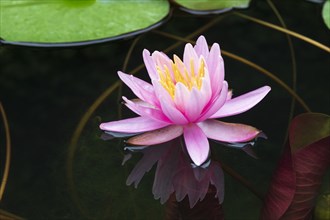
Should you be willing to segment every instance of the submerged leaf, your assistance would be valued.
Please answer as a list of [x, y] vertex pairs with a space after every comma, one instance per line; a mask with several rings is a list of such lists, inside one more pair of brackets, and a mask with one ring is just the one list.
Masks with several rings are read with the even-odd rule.
[[[328, 117], [323, 117], [321, 121], [318, 114], [311, 113], [308, 115], [301, 115], [295, 118], [291, 126], [290, 139], [293, 134], [295, 141], [303, 137], [306, 142], [302, 142], [304, 147], [292, 152], [290, 144], [287, 145], [277, 168], [273, 176], [269, 191], [265, 200], [261, 215], [261, 219], [267, 220], [302, 219], [310, 219], [312, 214], [312, 210], [315, 205], [315, 201], [317, 194], [322, 182], [323, 177], [330, 165], [330, 136], [325, 137], [314, 135], [317, 134], [324, 134], [314, 127], [315, 130], [310, 130], [310, 133], [315, 133], [312, 135], [307, 135], [303, 132], [292, 131], [293, 128], [297, 128], [298, 125], [303, 127], [313, 125], [317, 122], [323, 125], [328, 119]], [[312, 118], [314, 118], [315, 122], [312, 122]], [[305, 143], [309, 143], [306, 147]], [[322, 131], [322, 126], [319, 127]], [[310, 143], [312, 139], [314, 142]]]
[[9, 0], [0, 0], [1, 21], [0, 36], [4, 41], [4, 43], [19, 44], [26, 44], [36, 46], [47, 43], [72, 43], [69, 45], [80, 42], [84, 42], [84, 44], [93, 43], [90, 41], [101, 40], [106, 40], [133, 32], [148, 28], [165, 18], [168, 14], [169, 10], [169, 3], [165, 0], [124, 1], [116, 0], [80, 0], [75, 1], [69, 0], [44, 1], [36, 0], [19, 0], [15, 1]]

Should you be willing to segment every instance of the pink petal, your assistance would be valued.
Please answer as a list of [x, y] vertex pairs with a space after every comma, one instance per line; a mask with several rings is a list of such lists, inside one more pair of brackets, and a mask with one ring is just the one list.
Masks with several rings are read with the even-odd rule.
[[142, 100], [150, 103], [156, 105], [158, 105], [158, 101], [156, 98], [153, 87], [152, 85], [142, 80], [131, 75], [126, 74], [120, 71], [118, 71], [118, 74], [120, 78], [132, 91], [136, 96]]
[[204, 112], [202, 115], [198, 120], [199, 121], [203, 121], [207, 119], [220, 109], [224, 104], [226, 102], [228, 91], [228, 83], [225, 81], [223, 81], [223, 84], [221, 92], [219, 96], [213, 99], [207, 108], [202, 111]]
[[207, 67], [210, 75], [210, 79], [212, 84], [212, 90], [214, 94], [218, 94], [216, 93], [219, 92], [219, 89], [221, 90], [221, 84], [219, 88], [219, 83], [220, 82], [224, 81], [224, 76], [225, 74], [223, 58], [221, 56], [220, 48], [218, 44], [213, 44], [213, 46], [211, 48], [210, 53], [207, 59], [206, 60]]
[[261, 131], [251, 126], [246, 125], [242, 124], [227, 123], [215, 120], [207, 120], [203, 122], [200, 122], [198, 125], [203, 131], [208, 138], [224, 142], [230, 142], [228, 143], [239, 142], [244, 142], [249, 141], [255, 138]]
[[194, 72], [195, 76], [198, 69], [198, 62], [199, 58], [196, 53], [196, 52], [193, 47], [190, 43], [186, 44], [185, 46], [183, 58], [183, 61], [187, 69], [190, 74], [192, 73], [191, 66], [191, 61], [193, 62]]
[[202, 85], [200, 91], [201, 94], [203, 95], [205, 104], [203, 102], [203, 109], [207, 103], [211, 100], [213, 93], [212, 95], [211, 83], [208, 71], [206, 68], [205, 71], [204, 76], [202, 80]]
[[219, 61], [222, 61], [221, 52], [219, 44], [215, 43], [211, 46], [210, 52], [208, 57], [206, 57], [207, 64], [209, 69], [215, 69], [219, 63]]
[[128, 144], [139, 145], [146, 145], [146, 146], [158, 144], [166, 142], [172, 140], [177, 137], [183, 134], [183, 130], [182, 126], [175, 125], [171, 125], [169, 126], [152, 131], [130, 138], [127, 142]]
[[177, 109], [179, 109], [187, 118], [190, 122], [194, 121], [200, 116], [201, 112], [204, 107], [206, 103], [203, 99], [203, 95], [198, 89], [194, 88], [190, 91], [189, 92], [188, 88], [180, 82], [176, 84], [175, 99], [174, 99]]
[[159, 101], [161, 96], [162, 97], [166, 99], [169, 103], [169, 104], [174, 105], [173, 101], [170, 94], [168, 92], [157, 79], [153, 79], [152, 82], [152, 84], [155, 90], [155, 95]]
[[161, 84], [158, 80], [152, 80], [152, 82], [155, 92], [155, 96], [156, 96], [158, 100], [160, 100], [160, 96], [161, 97], [167, 101], [169, 105], [175, 106], [174, 105], [174, 103], [172, 99], [170, 94], [168, 92]]
[[154, 51], [152, 54], [153, 62], [154, 60], [155, 64], [161, 67], [163, 67], [164, 64], [168, 66], [169, 67], [171, 67], [171, 65], [167, 65], [172, 63], [172, 61], [165, 53], [157, 51]]
[[160, 101], [162, 110], [165, 115], [171, 120], [173, 124], [181, 124], [179, 125], [187, 124], [188, 122], [188, 121], [185, 117], [178, 109], [173, 106], [168, 104], [165, 100], [160, 97]]
[[219, 59], [218, 65], [213, 69], [208, 68], [209, 73], [210, 77], [212, 92], [214, 95], [218, 95], [222, 88], [222, 84], [219, 82], [223, 82], [224, 80], [224, 67], [222, 59], [221, 58], [221, 62]]
[[157, 96], [159, 101], [160, 101], [160, 105], [163, 112], [172, 122], [174, 124], [186, 124], [189, 122], [188, 121], [179, 109], [175, 106], [171, 97], [169, 94], [157, 80], [153, 80], [153, 84], [155, 89], [155, 92]]
[[242, 113], [252, 108], [253, 107], [263, 99], [271, 89], [269, 86], [265, 86], [260, 88], [232, 99], [227, 101], [218, 111], [213, 114], [210, 118], [217, 118], [235, 115]]
[[150, 105], [150, 104], [140, 100], [136, 102], [136, 101], [129, 100], [125, 97], [123, 97], [123, 100], [126, 102], [125, 105], [134, 112], [139, 115], [142, 116], [154, 119], [159, 121], [164, 122], [170, 123], [170, 120], [158, 109], [154, 106]]
[[[154, 51], [152, 54], [152, 58], [154, 62], [157, 67], [164, 71], [165, 66], [167, 67], [168, 71], [169, 71], [171, 76], [173, 76], [173, 73], [172, 68], [173, 62], [165, 53], [157, 51]], [[150, 79], [159, 79], [159, 76], [157, 71], [157, 77]]]
[[197, 38], [196, 45], [195, 44], [194, 48], [198, 56], [202, 56], [201, 55], [206, 58], [208, 57], [209, 53], [208, 45], [206, 40], [204, 36], [201, 35], [198, 39]]
[[184, 138], [187, 150], [191, 159], [198, 166], [199, 166], [204, 162], [205, 162], [208, 157], [209, 153], [209, 143], [206, 136], [200, 127], [199, 127], [195, 124], [190, 124], [184, 127]]
[[203, 95], [197, 88], [194, 88], [190, 91], [190, 95], [187, 99], [185, 107], [185, 114], [191, 122], [194, 122], [200, 117], [201, 113], [207, 102], [206, 98]]
[[178, 82], [175, 87], [175, 92], [174, 103], [177, 109], [181, 111], [183, 113], [185, 113], [185, 103], [187, 100], [187, 98], [190, 94], [190, 92], [187, 87], [180, 82]]
[[108, 122], [100, 124], [100, 129], [103, 130], [110, 131], [127, 133], [131, 133], [144, 132], [161, 128], [170, 125], [167, 123], [158, 121], [144, 117], [137, 117], [133, 118], [130, 118], [117, 121]]
[[146, 49], [144, 49], [143, 52], [143, 59], [148, 73], [151, 79], [156, 79], [158, 78], [158, 74], [157, 72], [155, 63], [150, 54], [150, 52]]

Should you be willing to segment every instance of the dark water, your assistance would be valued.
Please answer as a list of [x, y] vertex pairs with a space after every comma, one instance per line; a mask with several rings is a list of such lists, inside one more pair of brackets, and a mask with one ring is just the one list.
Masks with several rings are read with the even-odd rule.
[[[164, 212], [164, 206], [154, 199], [151, 191], [154, 171], [149, 172], [142, 180], [137, 190], [125, 185], [126, 179], [140, 156], [136, 155], [122, 167], [123, 144], [120, 140], [104, 141], [100, 139], [101, 133], [98, 128], [99, 122], [117, 119], [120, 103], [118, 90], [108, 97], [92, 115], [84, 128], [72, 157], [70, 142], [76, 127], [84, 114], [101, 93], [118, 79], [116, 72], [122, 69], [125, 57], [133, 39], [126, 40], [81, 48], [57, 49], [44, 49], [0, 46], [0, 99], [7, 113], [12, 138], [12, 156], [8, 183], [3, 199], [0, 204], [3, 209], [27, 219], [121, 219], [161, 219]], [[217, 158], [231, 167], [248, 180], [261, 192], [265, 193], [272, 173], [282, 149], [290, 113], [291, 97], [282, 87], [265, 75], [237, 61], [224, 56], [226, 71], [226, 80], [237, 95], [265, 85], [270, 85], [272, 89], [271, 93], [253, 109], [243, 114], [226, 119], [226, 121], [246, 123], [263, 130], [269, 139], [259, 141], [254, 148], [259, 157], [258, 160], [248, 156], [244, 152], [214, 144], [212, 148]], [[229, 12], [218, 23], [202, 33], [207, 39], [209, 43], [218, 42], [223, 49], [241, 56], [267, 69], [292, 87], [292, 64], [287, 39], [284, 34], [243, 19]], [[328, 54], [320, 49], [298, 39], [292, 38], [297, 64], [297, 92], [313, 111], [330, 114], [329, 86], [330, 70], [330, 59]], [[320, 15], [321, 5], [303, 1], [274, 1], [289, 28], [326, 45], [330, 45], [329, 31], [325, 26]], [[225, 191], [224, 210], [226, 219], [257, 219], [262, 202], [248, 190], [230, 176], [225, 173]], [[215, 17], [211, 16], [198, 17], [175, 11], [172, 19], [158, 30], [184, 37], [192, 33], [210, 22]], [[164, 49], [177, 42], [151, 32], [142, 36], [133, 52], [127, 69], [128, 73], [142, 62], [142, 49], [147, 48], [151, 51]], [[278, 20], [265, 1], [254, 1], [250, 9], [245, 12], [253, 16], [278, 25]], [[4, 131], [2, 126], [0, 132], [1, 167], [4, 165]], [[168, 53], [182, 55], [183, 43]], [[122, 94], [128, 97], [134, 97], [127, 87], [123, 87]], [[303, 113], [304, 109], [296, 102], [294, 114]], [[122, 118], [134, 115], [123, 108]], [[145, 78], [145, 68], [138, 73], [138, 77]]]

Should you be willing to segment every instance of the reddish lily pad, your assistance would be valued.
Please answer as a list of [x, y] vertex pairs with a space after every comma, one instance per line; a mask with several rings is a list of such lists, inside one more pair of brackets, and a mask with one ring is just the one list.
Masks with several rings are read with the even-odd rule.
[[308, 219], [312, 214], [312, 210], [314, 206], [318, 191], [322, 183], [323, 177], [330, 164], [330, 147], [330, 137], [327, 137], [302, 149], [293, 155], [290, 155], [289, 146], [283, 156], [273, 177], [269, 191], [265, 200], [262, 212], [262, 220], [297, 219]]
[[283, 215], [290, 205], [290, 204], [293, 199], [295, 191], [296, 179], [292, 164], [292, 158], [290, 148], [286, 147], [285, 151], [273, 176], [270, 188], [268, 193], [264, 201], [264, 206], [262, 212], [261, 219], [265, 220], [269, 218], [269, 220], [279, 220]]
[[[329, 119], [323, 115], [313, 113], [309, 113], [295, 117], [290, 128], [290, 136], [294, 134], [295, 140], [302, 138], [306, 140], [298, 146], [304, 146], [291, 153], [292, 146], [288, 143], [277, 168], [273, 176], [269, 191], [264, 201], [264, 206], [261, 215], [261, 219], [267, 220], [300, 219], [310, 219], [317, 195], [319, 189], [322, 183], [323, 177], [330, 165], [330, 135], [324, 137], [324, 134], [318, 130], [325, 129], [321, 126], [319, 129], [309, 130], [313, 135], [308, 136], [310, 139], [299, 135], [307, 136], [304, 132], [296, 132], [303, 127], [307, 127], [313, 125], [317, 122], [322, 125]], [[319, 120], [321, 116], [323, 119]], [[292, 129], [296, 129], [294, 132]], [[312, 120], [314, 117], [315, 121]]]

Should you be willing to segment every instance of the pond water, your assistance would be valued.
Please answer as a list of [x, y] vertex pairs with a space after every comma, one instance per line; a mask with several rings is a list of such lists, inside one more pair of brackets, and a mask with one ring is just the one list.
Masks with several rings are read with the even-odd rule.
[[[100, 138], [102, 134], [98, 127], [101, 122], [129, 117], [134, 115], [121, 104], [121, 94], [133, 99], [133, 93], [125, 86], [120, 87], [103, 100], [90, 116], [82, 130], [81, 135], [77, 136], [77, 127], [94, 102], [113, 84], [118, 80], [117, 71], [122, 70], [126, 55], [135, 38], [130, 38], [105, 44], [74, 48], [66, 48], [56, 49], [0, 46], [0, 100], [7, 114], [10, 128], [12, 153], [9, 177], [4, 197], [0, 204], [2, 209], [26, 219], [162, 219], [165, 214], [165, 206], [153, 198], [152, 190], [155, 168], [144, 176], [137, 189], [126, 185], [126, 179], [141, 156], [138, 152], [122, 166], [124, 154], [124, 143], [119, 138], [105, 141]], [[282, 151], [290, 118], [292, 98], [288, 92], [271, 78], [244, 64], [227, 56], [223, 56], [225, 61], [226, 79], [236, 96], [265, 85], [271, 86], [272, 90], [262, 102], [248, 112], [224, 119], [226, 121], [248, 124], [263, 130], [268, 136], [268, 140], [260, 139], [253, 148], [260, 159], [254, 158], [239, 150], [212, 143], [212, 153], [216, 159], [230, 167], [250, 182], [260, 193], [265, 194], [273, 171]], [[213, 22], [215, 15], [193, 16], [177, 10], [169, 21], [156, 30], [183, 37], [194, 34], [190, 39], [195, 40], [202, 33], [209, 43], [218, 42], [223, 50], [236, 54], [265, 68], [291, 87], [293, 83], [291, 54], [286, 35], [242, 18], [230, 12], [225, 14], [212, 26], [198, 33], [200, 29]], [[326, 52], [312, 45], [291, 37], [296, 58], [297, 72], [296, 86], [297, 92], [313, 112], [330, 113], [329, 81], [330, 77], [330, 57]], [[330, 45], [329, 31], [324, 24], [320, 14], [321, 8], [319, 4], [303, 1], [278, 2], [274, 1], [289, 29], [309, 37], [326, 45]], [[225, 194], [223, 208], [226, 219], [257, 219], [263, 202], [243, 185], [225, 172]], [[145, 47], [151, 51], [164, 50], [178, 41], [152, 31], [142, 35], [135, 46], [125, 71], [129, 73], [142, 63], [142, 51]], [[280, 23], [267, 3], [263, 1], [254, 1], [249, 9], [240, 11], [275, 24]], [[4, 166], [5, 152], [4, 128], [0, 128], [0, 165]], [[185, 41], [166, 53], [170, 56], [175, 53], [181, 57]], [[305, 112], [304, 108], [296, 101], [293, 115]], [[145, 67], [137, 72], [138, 77], [148, 80]], [[328, 176], [324, 182], [330, 181]]]

